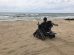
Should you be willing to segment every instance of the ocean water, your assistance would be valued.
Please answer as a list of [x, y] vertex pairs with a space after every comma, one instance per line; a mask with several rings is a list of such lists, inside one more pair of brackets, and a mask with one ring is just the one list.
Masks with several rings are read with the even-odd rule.
[[24, 20], [28, 21], [29, 20], [40, 20], [44, 18], [42, 17], [47, 17], [49, 19], [61, 19], [70, 18], [74, 18], [74, 13], [0, 13], [0, 21], [13, 21], [20, 20]]

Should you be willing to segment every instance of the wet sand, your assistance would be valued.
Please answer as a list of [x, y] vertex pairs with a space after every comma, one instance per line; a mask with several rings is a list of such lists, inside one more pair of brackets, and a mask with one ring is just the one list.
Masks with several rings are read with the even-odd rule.
[[43, 41], [34, 37], [32, 36], [34, 35], [32, 35], [35, 30], [37, 29], [37, 24], [36, 26], [37, 22], [38, 21], [29, 21], [31, 22], [25, 21], [20, 21], [6, 22], [0, 22], [0, 55], [74, 55], [74, 21], [57, 20], [52, 21], [60, 26], [56, 27], [58, 26], [54, 26], [52, 30], [57, 33], [56, 36], [56, 38], [49, 40], [51, 39], [45, 39], [47, 40]]

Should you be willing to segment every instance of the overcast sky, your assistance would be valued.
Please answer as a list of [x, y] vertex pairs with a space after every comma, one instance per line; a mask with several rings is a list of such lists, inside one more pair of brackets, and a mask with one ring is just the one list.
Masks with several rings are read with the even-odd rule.
[[0, 12], [29, 12], [36, 13], [34, 12], [43, 13], [74, 13], [74, 0], [0, 0]]

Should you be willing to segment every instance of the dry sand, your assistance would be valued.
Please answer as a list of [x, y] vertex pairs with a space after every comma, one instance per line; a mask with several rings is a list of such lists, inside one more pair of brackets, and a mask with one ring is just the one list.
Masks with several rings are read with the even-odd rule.
[[32, 36], [34, 35], [32, 35], [35, 30], [37, 29], [37, 24], [36, 26], [37, 22], [35, 21], [30, 22], [26, 21], [18, 21], [14, 22], [16, 21], [12, 22], [0, 22], [0, 55], [74, 55], [74, 21], [57, 20], [54, 20], [53, 22], [58, 24], [59, 25], [58, 27], [54, 26], [53, 29], [53, 31], [57, 33], [56, 36], [56, 38], [52, 39], [53, 40], [48, 39], [44, 41], [38, 39], [34, 37]]

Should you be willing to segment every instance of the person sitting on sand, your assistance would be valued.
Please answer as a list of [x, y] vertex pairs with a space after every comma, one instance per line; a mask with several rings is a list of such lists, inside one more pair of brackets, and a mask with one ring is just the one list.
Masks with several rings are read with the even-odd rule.
[[38, 30], [40, 30], [44, 33], [47, 31], [45, 31], [47, 23], [47, 19], [48, 18], [44, 17], [43, 21], [40, 25], [38, 21], [38, 28], [33, 34], [35, 37], [35, 33], [36, 34]]
[[[48, 32], [52, 32], [51, 29], [53, 26], [54, 25], [58, 25], [51, 22], [53, 21], [47, 21], [47, 18], [45, 17], [44, 16], [43, 21], [41, 24], [38, 24], [38, 28], [44, 33], [42, 34], [46, 34]], [[37, 31], [33, 34], [35, 35], [37, 32]]]
[[51, 21], [47, 21], [47, 26], [46, 30], [47, 28], [47, 32], [51, 32], [51, 27], [52, 29], [53, 25], [58, 26], [58, 24], [55, 24]]
[[58, 26], [57, 24], [52, 23], [52, 21], [47, 21], [47, 18], [45, 17], [44, 16], [43, 21], [39, 26], [39, 28], [42, 32], [46, 33], [47, 32], [51, 32], [51, 27], [52, 29], [53, 25]]
[[45, 17], [44, 16], [43, 21], [40, 25], [39, 23], [39, 28], [42, 32], [46, 33], [44, 32], [47, 32], [48, 27], [46, 26], [48, 26], [47, 22], [47, 18]]

